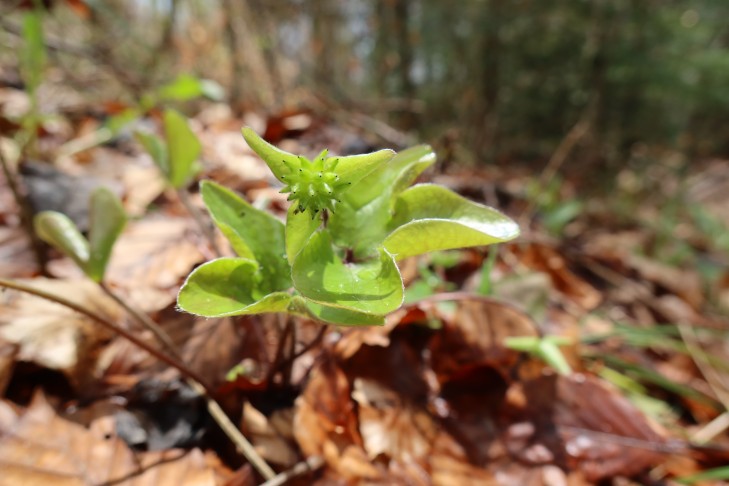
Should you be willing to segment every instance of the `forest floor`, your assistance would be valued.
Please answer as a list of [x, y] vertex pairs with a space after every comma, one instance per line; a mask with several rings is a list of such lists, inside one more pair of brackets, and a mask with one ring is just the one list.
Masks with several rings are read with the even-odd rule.
[[[519, 166], [462, 167], [443, 159], [420, 179], [443, 184], [471, 199], [501, 209], [520, 223], [523, 236], [506, 245], [441, 253], [402, 262], [407, 287], [406, 304], [377, 328], [341, 328], [275, 315], [205, 320], [176, 310], [176, 293], [191, 269], [215, 256], [202, 232], [176, 193], [167, 188], [154, 163], [129, 134], [83, 150], [103, 126], [97, 115], [78, 113], [44, 122], [39, 132], [37, 160], [24, 160], [19, 181], [36, 207], [56, 208], [83, 225], [90, 190], [104, 184], [121, 196], [130, 220], [113, 251], [106, 283], [124, 302], [148, 316], [171, 336], [185, 363], [215, 391], [215, 398], [277, 476], [270, 484], [428, 484], [572, 485], [593, 484], [721, 484], [729, 475], [729, 236], [729, 166], [724, 160], [695, 163], [683, 174], [669, 157], [644, 168], [619, 170], [612, 195], [588, 200], [590, 174], [539, 183], [539, 175]], [[0, 293], [0, 484], [258, 485], [265, 480], [207, 414], [204, 402], [176, 370], [85, 315], [29, 294], [7, 289]], [[248, 148], [239, 131], [245, 123], [291, 152], [311, 155], [326, 147], [333, 153], [368, 144], [366, 136], [313, 113], [235, 118], [224, 104], [209, 104], [190, 121], [204, 146], [200, 179], [212, 179], [241, 193], [255, 205], [285, 216], [286, 201], [265, 164]], [[119, 304], [81, 274], [71, 260], [44, 246], [38, 249], [48, 260], [42, 269], [5, 176], [0, 178], [0, 276], [66, 299], [96, 313], [145, 340], [154, 341]], [[507, 348], [506, 337], [567, 337], [561, 349], [572, 372], [558, 374], [539, 357]], [[0, 149], [13, 172], [18, 166], [11, 135], [18, 128], [0, 113]], [[0, 108], [23, 102], [21, 91], [0, 88]], [[205, 213], [195, 183], [190, 188], [192, 203]], [[153, 115], [138, 122], [154, 129], [158, 121]]]

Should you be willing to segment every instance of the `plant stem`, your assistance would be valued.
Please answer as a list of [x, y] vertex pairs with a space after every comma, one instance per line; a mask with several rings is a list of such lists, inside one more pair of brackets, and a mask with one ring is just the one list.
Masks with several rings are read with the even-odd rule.
[[[276, 474], [255, 450], [253, 446], [242, 434], [232, 422], [219, 405], [212, 397], [213, 391], [205, 382], [203, 378], [180, 361], [178, 357], [169, 356], [102, 316], [62, 297], [10, 280], [0, 278], [0, 287], [5, 287], [30, 294], [64, 306], [84, 315], [123, 337], [156, 358], [178, 370], [185, 376], [191, 388], [206, 399], [208, 411], [216, 422], [241, 452], [266, 480], [272, 479]], [[142, 315], [125, 304], [121, 304], [124, 309], [137, 319]], [[154, 326], [167, 338], [162, 340], [171, 342], [168, 335], [155, 324]], [[172, 355], [180, 356], [172, 345]], [[110, 294], [115, 301], [120, 302], [119, 298]], [[147, 327], [143, 319], [139, 323]], [[107, 293], [111, 292], [103, 286]]]
[[281, 473], [261, 484], [261, 486], [279, 486], [284, 484], [295, 477], [315, 470], [324, 465], [324, 459], [318, 456], [312, 456], [301, 462], [296, 464], [292, 468]]

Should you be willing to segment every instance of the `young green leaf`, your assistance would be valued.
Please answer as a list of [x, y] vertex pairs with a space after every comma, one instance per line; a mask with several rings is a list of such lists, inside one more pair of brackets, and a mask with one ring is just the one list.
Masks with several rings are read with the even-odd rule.
[[168, 151], [169, 163], [169, 183], [175, 188], [181, 188], [188, 184], [198, 170], [195, 163], [201, 153], [202, 147], [195, 133], [191, 130], [185, 117], [174, 110], [166, 110], [163, 116], [163, 120]]
[[154, 134], [137, 131], [135, 135], [136, 140], [142, 145], [149, 154], [162, 173], [166, 180], [170, 181], [171, 175], [166, 143], [160, 138]]
[[320, 218], [311, 218], [304, 214], [298, 214], [296, 205], [292, 204], [288, 209], [285, 231], [286, 257], [290, 265], [293, 265], [295, 258], [308, 241], [311, 236], [321, 224]]
[[256, 284], [256, 274], [258, 267], [257, 262], [244, 258], [220, 258], [206, 263], [198, 267], [190, 274], [180, 290], [177, 301], [180, 309], [190, 313], [207, 317], [217, 317], [274, 312], [286, 312], [292, 296], [285, 292], [274, 292], [266, 294], [260, 292]]
[[378, 257], [362, 263], [344, 263], [334, 252], [331, 237], [326, 230], [314, 233], [293, 264], [292, 275], [295, 287], [303, 296], [316, 302], [366, 313], [383, 315], [395, 310], [402, 304], [404, 296], [402, 278], [392, 256], [382, 249]]
[[298, 167], [301, 163], [298, 156], [284, 151], [268, 143], [249, 127], [244, 127], [242, 130], [243, 137], [251, 148], [257, 154], [264, 160], [278, 180], [285, 183], [285, 179], [280, 176], [284, 176], [290, 172], [289, 167]]
[[412, 187], [400, 194], [396, 201], [391, 233], [385, 239], [383, 245], [397, 260], [433, 251], [491, 244], [511, 240], [519, 235], [519, 227], [515, 222], [496, 210], [470, 201], [441, 186], [429, 184], [423, 184]]
[[108, 189], [103, 187], [95, 190], [91, 196], [90, 204], [89, 257], [85, 273], [94, 281], [101, 282], [103, 278], [113, 246], [126, 224], [126, 215], [118, 197]]
[[285, 233], [283, 223], [271, 215], [255, 208], [232, 191], [211, 181], [203, 181], [200, 186], [203, 200], [214, 221], [229, 241], [237, 254], [258, 264], [263, 292], [288, 289], [291, 285], [290, 268], [286, 258]]
[[79, 231], [75, 224], [65, 215], [61, 213], [53, 211], [43, 211], [35, 216], [34, 221], [34, 229], [39, 238], [58, 249], [72, 259], [85, 273], [89, 255], [89, 245], [86, 239]]
[[300, 296], [294, 296], [289, 308], [289, 312], [317, 320], [343, 326], [360, 326], [383, 325], [386, 318], [382, 315], [377, 315], [336, 307], [315, 302]]
[[344, 193], [341, 204], [337, 204], [337, 211], [329, 216], [328, 227], [336, 244], [353, 249], [356, 256], [362, 258], [376, 253], [376, 249], [388, 234], [388, 225], [390, 221], [394, 197], [410, 185], [422, 171], [435, 161], [435, 154], [429, 146], [423, 145], [411, 148], [399, 153], [386, 164], [362, 179], [356, 186]]

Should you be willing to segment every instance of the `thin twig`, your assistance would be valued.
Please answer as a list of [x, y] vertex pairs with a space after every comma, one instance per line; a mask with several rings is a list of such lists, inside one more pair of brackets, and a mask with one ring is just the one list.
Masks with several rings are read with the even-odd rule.
[[295, 477], [314, 471], [323, 466], [324, 460], [318, 456], [312, 456], [301, 462], [296, 464], [292, 468], [281, 473], [261, 484], [260, 486], [279, 486], [284, 484]]
[[[178, 370], [186, 377], [191, 388], [206, 399], [208, 411], [216, 422], [241, 452], [267, 481], [277, 475], [255, 450], [253, 446], [242, 434], [232, 422], [219, 405], [212, 397], [213, 391], [209, 386], [204, 384], [205, 380], [175, 357], [167, 355], [104, 317], [94, 312], [64, 298], [14, 281], [0, 278], [0, 286], [20, 291], [51, 301], [69, 308], [86, 316], [128, 340], [154, 357]], [[142, 315], [133, 311], [129, 313], [137, 319]], [[172, 345], [172, 354], [180, 356]], [[131, 307], [124, 305], [125, 310], [129, 311]], [[143, 319], [139, 323], [147, 327]], [[166, 340], [171, 341], [167, 335]], [[118, 298], [113, 299], [118, 302]], [[164, 331], [160, 329], [164, 336]]]
[[151, 332], [155, 336], [166, 351], [177, 359], [181, 361], [181, 356], [169, 335], [150, 318], [147, 315], [140, 312], [128, 304], [108, 287], [103, 281], [99, 285], [103, 291], [119, 305], [140, 324]]
[[[161, 361], [176, 369], [185, 376], [204, 384], [203, 379], [183, 363], [177, 359], [164, 353], [138, 337], [133, 333], [122, 328], [105, 317], [94, 312], [82, 306], [57, 295], [11, 280], [0, 278], [0, 286], [27, 293], [64, 306], [84, 315], [100, 324], [104, 327], [118, 334]], [[208, 394], [213, 391], [204, 385], [203, 386]]]

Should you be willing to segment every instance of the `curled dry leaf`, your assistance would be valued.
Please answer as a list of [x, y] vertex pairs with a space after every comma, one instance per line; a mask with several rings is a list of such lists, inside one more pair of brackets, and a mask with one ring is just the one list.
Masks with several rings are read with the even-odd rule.
[[[17, 359], [36, 363], [41, 366], [64, 372], [73, 383], [81, 386], [95, 379], [96, 363], [103, 346], [112, 337], [112, 333], [86, 317], [64, 306], [30, 295], [14, 291], [0, 292], [0, 337], [19, 346]], [[117, 322], [122, 318], [122, 310], [90, 280], [54, 280], [37, 278], [25, 283], [39, 289], [62, 297]]]
[[43, 396], [39, 392], [34, 398], [28, 410], [12, 423], [5, 421], [0, 422], [0, 469], [2, 473], [1, 484], [45, 484], [83, 486], [90, 484], [106, 484], [144, 486], [221, 486], [230, 473], [212, 454], [195, 449], [189, 452], [172, 449], [164, 451], [135, 454], [119, 439], [113, 435], [113, 428], [107, 419], [101, 418], [94, 422], [89, 429], [59, 417]]

